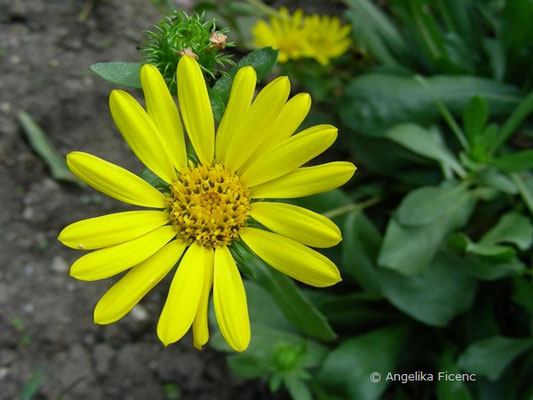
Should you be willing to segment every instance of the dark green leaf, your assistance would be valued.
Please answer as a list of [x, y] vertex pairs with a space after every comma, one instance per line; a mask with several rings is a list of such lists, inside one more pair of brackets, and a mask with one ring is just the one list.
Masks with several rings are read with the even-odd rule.
[[140, 177], [151, 185], [157, 189], [161, 191], [168, 192], [170, 191], [169, 186], [169, 185], [158, 176], [149, 169], [146, 169], [141, 172]]
[[508, 172], [519, 172], [533, 169], [533, 150], [529, 149], [506, 155], [497, 158], [490, 161], [489, 163], [503, 171]]
[[[460, 381], [455, 381], [451, 382], [446, 380], [438, 380], [437, 385], [437, 400], [471, 400], [472, 398], [465, 383]], [[460, 372], [455, 363], [452, 347], [446, 347], [443, 352], [439, 365], [439, 371], [446, 371], [452, 374], [460, 373]]]
[[463, 253], [467, 252], [481, 257], [481, 258], [494, 263], [503, 263], [512, 261], [515, 257], [516, 252], [511, 247], [501, 246], [489, 242], [481, 243], [472, 242], [468, 236], [462, 233], [457, 233], [450, 236], [448, 240], [448, 246], [453, 249], [457, 253]]
[[467, 103], [463, 113], [463, 120], [464, 130], [471, 145], [474, 143], [474, 138], [483, 132], [485, 126], [488, 118], [488, 108], [487, 103], [481, 96], [474, 96]]
[[470, 76], [437, 76], [426, 78], [427, 83], [431, 86], [432, 92], [430, 92], [411, 76], [373, 73], [360, 76], [354, 79], [346, 86], [339, 110], [342, 121], [349, 127], [357, 132], [376, 137], [382, 137], [386, 134], [387, 130], [397, 124], [409, 121], [425, 125], [437, 120], [440, 114], [434, 103], [434, 95], [440, 99], [456, 116], [461, 114], [469, 98], [475, 95], [485, 98], [493, 116], [503, 116], [510, 112], [520, 101], [520, 93], [516, 88], [491, 80]]
[[525, 171], [522, 173], [513, 173], [511, 176], [526, 206], [529, 210], [533, 216], [533, 175]]
[[343, 327], [356, 327], [360, 328], [387, 322], [398, 319], [398, 315], [392, 310], [382, 309], [382, 307], [377, 307], [378, 303], [376, 297], [365, 293], [353, 293], [342, 295], [333, 295], [315, 291], [312, 298], [314, 302], [334, 326]]
[[460, 176], [464, 176], [465, 172], [453, 154], [451, 153], [438, 133], [426, 129], [418, 125], [410, 123], [406, 123], [397, 125], [388, 130], [386, 134], [387, 138], [417, 154], [437, 161], [450, 168]]
[[241, 67], [248, 66], [252, 66], [256, 71], [258, 80], [263, 79], [272, 69], [276, 63], [278, 54], [278, 50], [274, 50], [271, 48], [264, 48], [253, 51], [239, 61], [229, 72], [227, 76], [218, 80], [213, 87], [213, 90], [217, 92], [222, 100], [223, 103], [227, 103], [229, 96], [232, 83], [237, 72]]
[[140, 77], [140, 71], [143, 64], [142, 63], [120, 62], [102, 62], [90, 66], [91, 70], [104, 79], [115, 84], [127, 87], [136, 88], [141, 88]]
[[533, 282], [527, 280], [523, 277], [516, 277], [513, 282], [513, 293], [512, 298], [514, 302], [522, 306], [527, 309], [531, 316], [533, 317]]
[[268, 290], [271, 295], [286, 317], [297, 327], [303, 332], [312, 337], [323, 340], [333, 340], [337, 336], [323, 315], [300, 290], [296, 284], [288, 277], [272, 268], [256, 257], [251, 256], [246, 262], [254, 269], [256, 276], [256, 281], [263, 287]]
[[461, 355], [458, 360], [458, 366], [462, 369], [466, 371], [484, 376], [493, 381], [497, 379], [508, 365], [521, 354], [533, 345], [533, 339], [521, 339], [495, 336], [490, 338], [470, 344], [466, 350]]
[[477, 286], [475, 280], [467, 274], [459, 263], [460, 259], [449, 252], [440, 252], [434, 260], [431, 266], [417, 276], [407, 277], [386, 269], [378, 270], [384, 296], [396, 307], [417, 320], [432, 326], [445, 326], [456, 316], [469, 308], [474, 298]]
[[512, 243], [522, 250], [527, 250], [531, 245], [533, 241], [533, 227], [529, 219], [519, 213], [513, 212], [509, 212], [501, 217], [497, 224], [481, 238], [480, 243], [484, 244], [491, 243]]
[[[498, 260], [498, 257], [494, 257], [491, 262], [491, 257], [482, 257], [468, 252], [461, 260], [464, 271], [480, 280], [492, 281], [506, 276], [523, 274], [526, 268], [524, 264], [515, 258], [513, 258], [509, 261], [503, 261]], [[501, 258], [509, 258], [505, 256]]]
[[220, 122], [222, 118], [225, 111], [225, 105], [219, 93], [211, 88], [208, 88], [208, 91], [210, 99], [211, 106], [213, 113], [214, 119], [218, 122]]
[[18, 118], [20, 123], [25, 133], [32, 148], [43, 160], [50, 170], [52, 177], [56, 180], [66, 181], [80, 185], [83, 184], [70, 171], [67, 166], [65, 159], [61, 154], [59, 154], [47, 137], [46, 134], [31, 116], [24, 111], [19, 111]]
[[358, 210], [350, 213], [347, 217], [343, 231], [344, 239], [342, 243], [343, 264], [342, 271], [347, 273], [367, 292], [373, 295], [379, 295], [381, 291], [377, 274], [375, 270], [375, 263], [382, 240], [378, 230], [364, 214], [362, 211]]
[[472, 192], [467, 192], [455, 200], [453, 207], [448, 208], [446, 213], [442, 214], [440, 220], [431, 224], [418, 226], [406, 226], [400, 223], [396, 217], [392, 217], [388, 224], [378, 260], [379, 265], [387, 267], [405, 275], [415, 275], [425, 270], [430, 264], [446, 236], [451, 232], [463, 226], [467, 221], [473, 210], [476, 200]]
[[[333, 394], [343, 395], [350, 399], [365, 400], [378, 400], [389, 384], [386, 378], [387, 372], [395, 370], [397, 360], [401, 353], [408, 335], [408, 330], [402, 326], [389, 326], [347, 340], [341, 343], [335, 350], [331, 351], [325, 360], [318, 374], [319, 383]], [[381, 375], [381, 381], [377, 383], [372, 383], [369, 378], [374, 371]]]
[[366, 48], [380, 61], [386, 65], [399, 67], [407, 61], [409, 57], [408, 45], [403, 38], [387, 15], [377, 6], [370, 1], [366, 0], [347, 0], [346, 2], [349, 8], [345, 15], [351, 21], [352, 29], [352, 36], [358, 44]]
[[397, 216], [398, 220], [401, 224], [409, 226], [424, 225], [431, 223], [441, 217], [442, 215], [450, 213], [450, 209], [454, 208], [455, 201], [459, 198], [463, 197], [467, 192], [467, 184], [456, 184], [450, 181], [450, 184], [443, 185], [439, 187], [427, 187], [419, 188], [411, 192], [404, 198], [397, 211]]

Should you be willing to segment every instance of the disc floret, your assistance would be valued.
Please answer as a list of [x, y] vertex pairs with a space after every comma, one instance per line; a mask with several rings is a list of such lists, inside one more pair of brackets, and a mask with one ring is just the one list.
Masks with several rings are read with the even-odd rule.
[[195, 166], [191, 162], [188, 167], [181, 170], [177, 180], [171, 186], [171, 192], [169, 198], [169, 216], [179, 238], [190, 245], [195, 241], [205, 247], [217, 248], [228, 245], [240, 236], [246, 226], [250, 209], [250, 195], [249, 191], [236, 175], [218, 163], [211, 166], [201, 165]]

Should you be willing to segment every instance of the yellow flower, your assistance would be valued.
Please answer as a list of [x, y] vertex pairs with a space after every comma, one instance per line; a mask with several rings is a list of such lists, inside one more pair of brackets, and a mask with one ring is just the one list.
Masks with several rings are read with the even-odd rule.
[[[103, 279], [130, 270], [104, 294], [96, 306], [93, 319], [99, 324], [108, 324], [123, 318], [180, 260], [156, 329], [159, 337], [165, 345], [178, 341], [192, 327], [195, 347], [200, 349], [208, 340], [207, 307], [212, 288], [217, 321], [224, 338], [234, 350], [244, 351], [250, 342], [250, 329], [245, 291], [239, 272], [228, 247], [233, 240], [241, 240], [258, 256], [278, 270], [302, 282], [319, 287], [332, 285], [341, 280], [338, 270], [330, 260], [309, 247], [330, 247], [342, 240], [339, 228], [325, 217], [294, 205], [258, 200], [304, 196], [329, 190], [344, 184], [354, 174], [355, 166], [346, 162], [332, 162], [310, 167], [300, 167], [328, 148], [336, 138], [337, 129], [329, 125], [318, 125], [293, 135], [309, 110], [311, 100], [309, 94], [298, 94], [287, 101], [291, 84], [285, 76], [268, 84], [252, 101], [256, 83], [256, 73], [252, 67], [241, 68], [235, 77], [226, 111], [215, 135], [215, 125], [205, 82], [198, 64], [192, 57], [182, 56], [178, 66], [178, 96], [181, 118], [161, 75], [155, 67], [146, 64], [140, 72], [146, 105], [146, 111], [126, 92], [114, 89], [110, 96], [110, 108], [114, 121], [132, 150], [143, 163], [169, 185], [169, 192], [163, 193], [129, 171], [88, 153], [74, 152], [67, 156], [68, 166], [75, 175], [94, 188], [122, 202], [149, 208], [151, 210], [122, 212], [84, 220], [71, 224], [60, 233], [59, 240], [71, 248], [94, 251], [82, 256], [72, 265], [70, 274], [77, 279], [89, 281]], [[187, 162], [182, 120], [199, 162]], [[246, 225], [251, 218], [271, 231]]]
[[279, 50], [279, 62], [283, 63], [291, 59], [306, 57], [313, 58], [323, 65], [328, 65], [331, 59], [339, 57], [346, 52], [351, 44], [349, 37], [350, 25], [343, 25], [337, 17], [313, 15], [304, 17], [301, 9], [297, 9], [292, 17], [286, 8], [281, 8], [276, 17], [270, 18], [270, 25], [260, 19], [252, 29], [254, 37], [254, 45], [258, 47], [265, 47], [270, 46]]
[[302, 28], [303, 24], [303, 13], [301, 9], [296, 10], [292, 17], [286, 8], [282, 7], [279, 11], [277, 16], [270, 18], [270, 25], [260, 19], [252, 29], [254, 37], [254, 45], [258, 47], [272, 47], [279, 50], [278, 62], [284, 63], [291, 59], [297, 59], [306, 55], [308, 51], [307, 46], [305, 32]]
[[304, 26], [307, 36], [308, 56], [313, 58], [323, 65], [328, 65], [331, 59], [336, 58], [344, 54], [349, 48], [351, 41], [349, 37], [350, 29], [350, 25], [342, 25], [339, 19], [335, 17], [314, 15], [304, 17]]

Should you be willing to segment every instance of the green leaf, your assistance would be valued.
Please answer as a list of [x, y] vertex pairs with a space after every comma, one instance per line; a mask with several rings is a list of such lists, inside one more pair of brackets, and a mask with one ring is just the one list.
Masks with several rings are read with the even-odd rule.
[[346, 0], [349, 9], [345, 14], [347, 19], [350, 20], [352, 28], [352, 35], [356, 43], [367, 49], [380, 61], [386, 65], [400, 67], [407, 62], [410, 56], [408, 45], [393, 23], [386, 14], [377, 6], [368, 0]]
[[302, 380], [292, 376], [290, 376], [285, 379], [285, 385], [290, 395], [293, 400], [313, 400], [311, 392], [306, 384]]
[[264, 361], [266, 360], [250, 354], [244, 353], [243, 354], [231, 355], [227, 357], [228, 364], [233, 372], [240, 377], [244, 379], [254, 379], [266, 376], [271, 372], [271, 367]]
[[456, 251], [456, 253], [462, 253], [467, 252], [479, 256], [487, 261], [490, 261], [494, 263], [503, 263], [512, 261], [515, 257], [516, 253], [511, 247], [501, 246], [491, 243], [478, 243], [472, 242], [468, 236], [462, 233], [457, 233], [450, 236], [448, 240], [448, 246]]
[[464, 183], [462, 184], [451, 183], [437, 187], [424, 187], [413, 190], [403, 199], [397, 211], [397, 216], [398, 220], [401, 224], [409, 226], [426, 225], [438, 219], [443, 215], [452, 212], [455, 207], [455, 201], [467, 194], [468, 185]]
[[149, 169], [147, 168], [141, 172], [140, 177], [151, 185], [157, 189], [161, 191], [168, 192], [170, 191], [169, 185], [163, 180]]
[[49, 378], [43, 371], [43, 367], [38, 367], [32, 374], [30, 378], [27, 382], [22, 390], [20, 398], [22, 400], [32, 400], [37, 393], [39, 389]]
[[375, 296], [360, 292], [340, 295], [334, 295], [315, 291], [312, 297], [313, 301], [326, 316], [333, 325], [339, 327], [361, 328], [370, 326], [374, 326], [379, 323], [386, 323], [399, 318], [397, 313], [392, 309], [382, 309], [382, 307], [377, 307], [378, 302]]
[[253, 51], [243, 58], [229, 71], [228, 75], [218, 80], [213, 87], [213, 90], [217, 92], [222, 100], [223, 103], [227, 103], [229, 96], [233, 80], [237, 72], [242, 67], [247, 66], [251, 66], [256, 70], [258, 80], [262, 80], [272, 69], [275, 65], [277, 60], [278, 51], [269, 47], [267, 48], [258, 49]]
[[530, 315], [533, 316], [533, 282], [527, 280], [523, 277], [516, 277], [513, 282], [513, 290], [512, 299], [515, 303], [520, 305], [527, 309]]
[[533, 339], [523, 339], [511, 338], [500, 336], [493, 337], [470, 344], [466, 350], [461, 355], [458, 360], [458, 366], [465, 371], [478, 374], [487, 377], [489, 380], [494, 381], [499, 378], [501, 374], [512, 361], [533, 345]]
[[80, 185], [83, 183], [73, 175], [68, 168], [65, 159], [54, 147], [47, 137], [46, 134], [31, 116], [24, 111], [20, 111], [18, 114], [18, 118], [32, 148], [43, 160], [50, 170], [52, 177], [56, 180], [66, 181]]
[[415, 153], [431, 159], [435, 160], [452, 169], [460, 176], [466, 175], [464, 170], [455, 157], [446, 146], [440, 135], [415, 124], [409, 123], [397, 125], [388, 130], [386, 134], [387, 138]]
[[474, 299], [477, 286], [476, 280], [467, 274], [462, 266], [458, 257], [448, 252], [442, 251], [434, 259], [432, 265], [417, 276], [407, 277], [386, 269], [379, 269], [378, 272], [384, 296], [396, 307], [417, 320], [429, 325], [441, 327], [447, 325], [454, 317], [468, 309]]
[[122, 62], [102, 62], [90, 66], [90, 70], [91, 70], [104, 79], [112, 83], [127, 87], [140, 89], [142, 87], [140, 81], [140, 71], [143, 64], [142, 63]]
[[361, 210], [351, 211], [346, 220], [343, 231], [342, 253], [343, 257], [342, 271], [348, 274], [367, 292], [373, 295], [379, 295], [381, 291], [377, 274], [375, 268], [375, 261], [379, 252], [379, 248], [382, 240], [379, 231], [364, 214]]
[[448, 208], [441, 216], [440, 220], [431, 224], [416, 226], [406, 226], [400, 223], [397, 217], [393, 215], [388, 224], [378, 260], [378, 264], [396, 271], [404, 275], [415, 275], [425, 270], [431, 263], [434, 257], [447, 235], [465, 224], [473, 211], [476, 201], [474, 196], [470, 191], [461, 196], [456, 198], [452, 207]]
[[520, 249], [524, 251], [530, 247], [533, 241], [533, 226], [528, 218], [516, 212], [509, 212], [501, 217], [497, 224], [481, 238], [480, 243], [484, 244], [489, 243], [511, 243], [515, 245]]
[[[318, 374], [318, 381], [325, 389], [333, 394], [343, 395], [350, 399], [365, 400], [378, 400], [389, 384], [386, 378], [387, 372], [394, 371], [398, 359], [401, 354], [408, 335], [408, 330], [403, 326], [388, 326], [344, 341], [326, 357]], [[374, 371], [381, 375], [381, 381], [377, 383], [372, 383], [369, 378]]]
[[219, 93], [211, 88], [208, 88], [208, 91], [210, 99], [211, 106], [213, 113], [214, 119], [218, 122], [220, 122], [224, 114], [225, 110], [225, 105]]
[[463, 123], [465, 132], [469, 142], [472, 146], [474, 143], [474, 138], [482, 133], [486, 124], [488, 117], [488, 108], [487, 103], [481, 96], [474, 96], [467, 103], [463, 113]]
[[533, 169], [533, 149], [530, 149], [521, 151], [502, 156], [495, 159], [490, 160], [489, 163], [503, 171], [508, 172], [520, 172]]
[[[451, 382], [446, 380], [438, 380], [437, 385], [437, 400], [471, 400], [472, 398], [465, 383], [460, 381], [455, 381]], [[447, 345], [443, 351], [439, 365], [439, 371], [446, 371], [452, 374], [461, 373], [455, 362], [452, 347]]]
[[523, 201], [530, 212], [533, 216], [533, 175], [525, 171], [522, 173], [513, 173], [511, 176], [521, 196]]
[[514, 109], [520, 100], [520, 92], [515, 87], [491, 80], [470, 76], [434, 76], [425, 79], [432, 89], [431, 93], [412, 76], [378, 73], [371, 73], [357, 77], [347, 84], [344, 90], [344, 96], [340, 102], [339, 109], [341, 119], [348, 127], [359, 133], [376, 137], [383, 137], [389, 129], [395, 125], [409, 121], [423, 125], [427, 125], [438, 120], [440, 113], [435, 105], [433, 95], [440, 99], [454, 115], [461, 115], [468, 101], [472, 96], [479, 95], [485, 99], [493, 116], [505, 116]]
[[254, 271], [256, 275], [256, 282], [269, 292], [286, 317], [299, 329], [303, 332], [312, 337], [323, 340], [334, 340], [337, 336], [329, 324], [324, 316], [301, 291], [292, 279], [272, 268], [256, 257], [252, 256], [246, 262]]

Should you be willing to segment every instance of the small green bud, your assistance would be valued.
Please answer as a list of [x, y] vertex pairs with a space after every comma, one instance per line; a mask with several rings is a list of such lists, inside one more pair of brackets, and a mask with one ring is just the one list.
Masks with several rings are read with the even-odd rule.
[[141, 50], [144, 54], [143, 61], [155, 65], [161, 72], [171, 92], [176, 94], [176, 71], [179, 60], [183, 55], [189, 55], [197, 60], [207, 80], [215, 80], [218, 73], [224, 76], [225, 72], [218, 70], [215, 66], [235, 65], [230, 56], [220, 52], [227, 47], [235, 47], [234, 43], [226, 42], [227, 29], [216, 30], [216, 19], [205, 21], [204, 14], [194, 14], [190, 16], [185, 11], [175, 11], [153, 26], [151, 31], [146, 31], [149, 40], [141, 46]]

